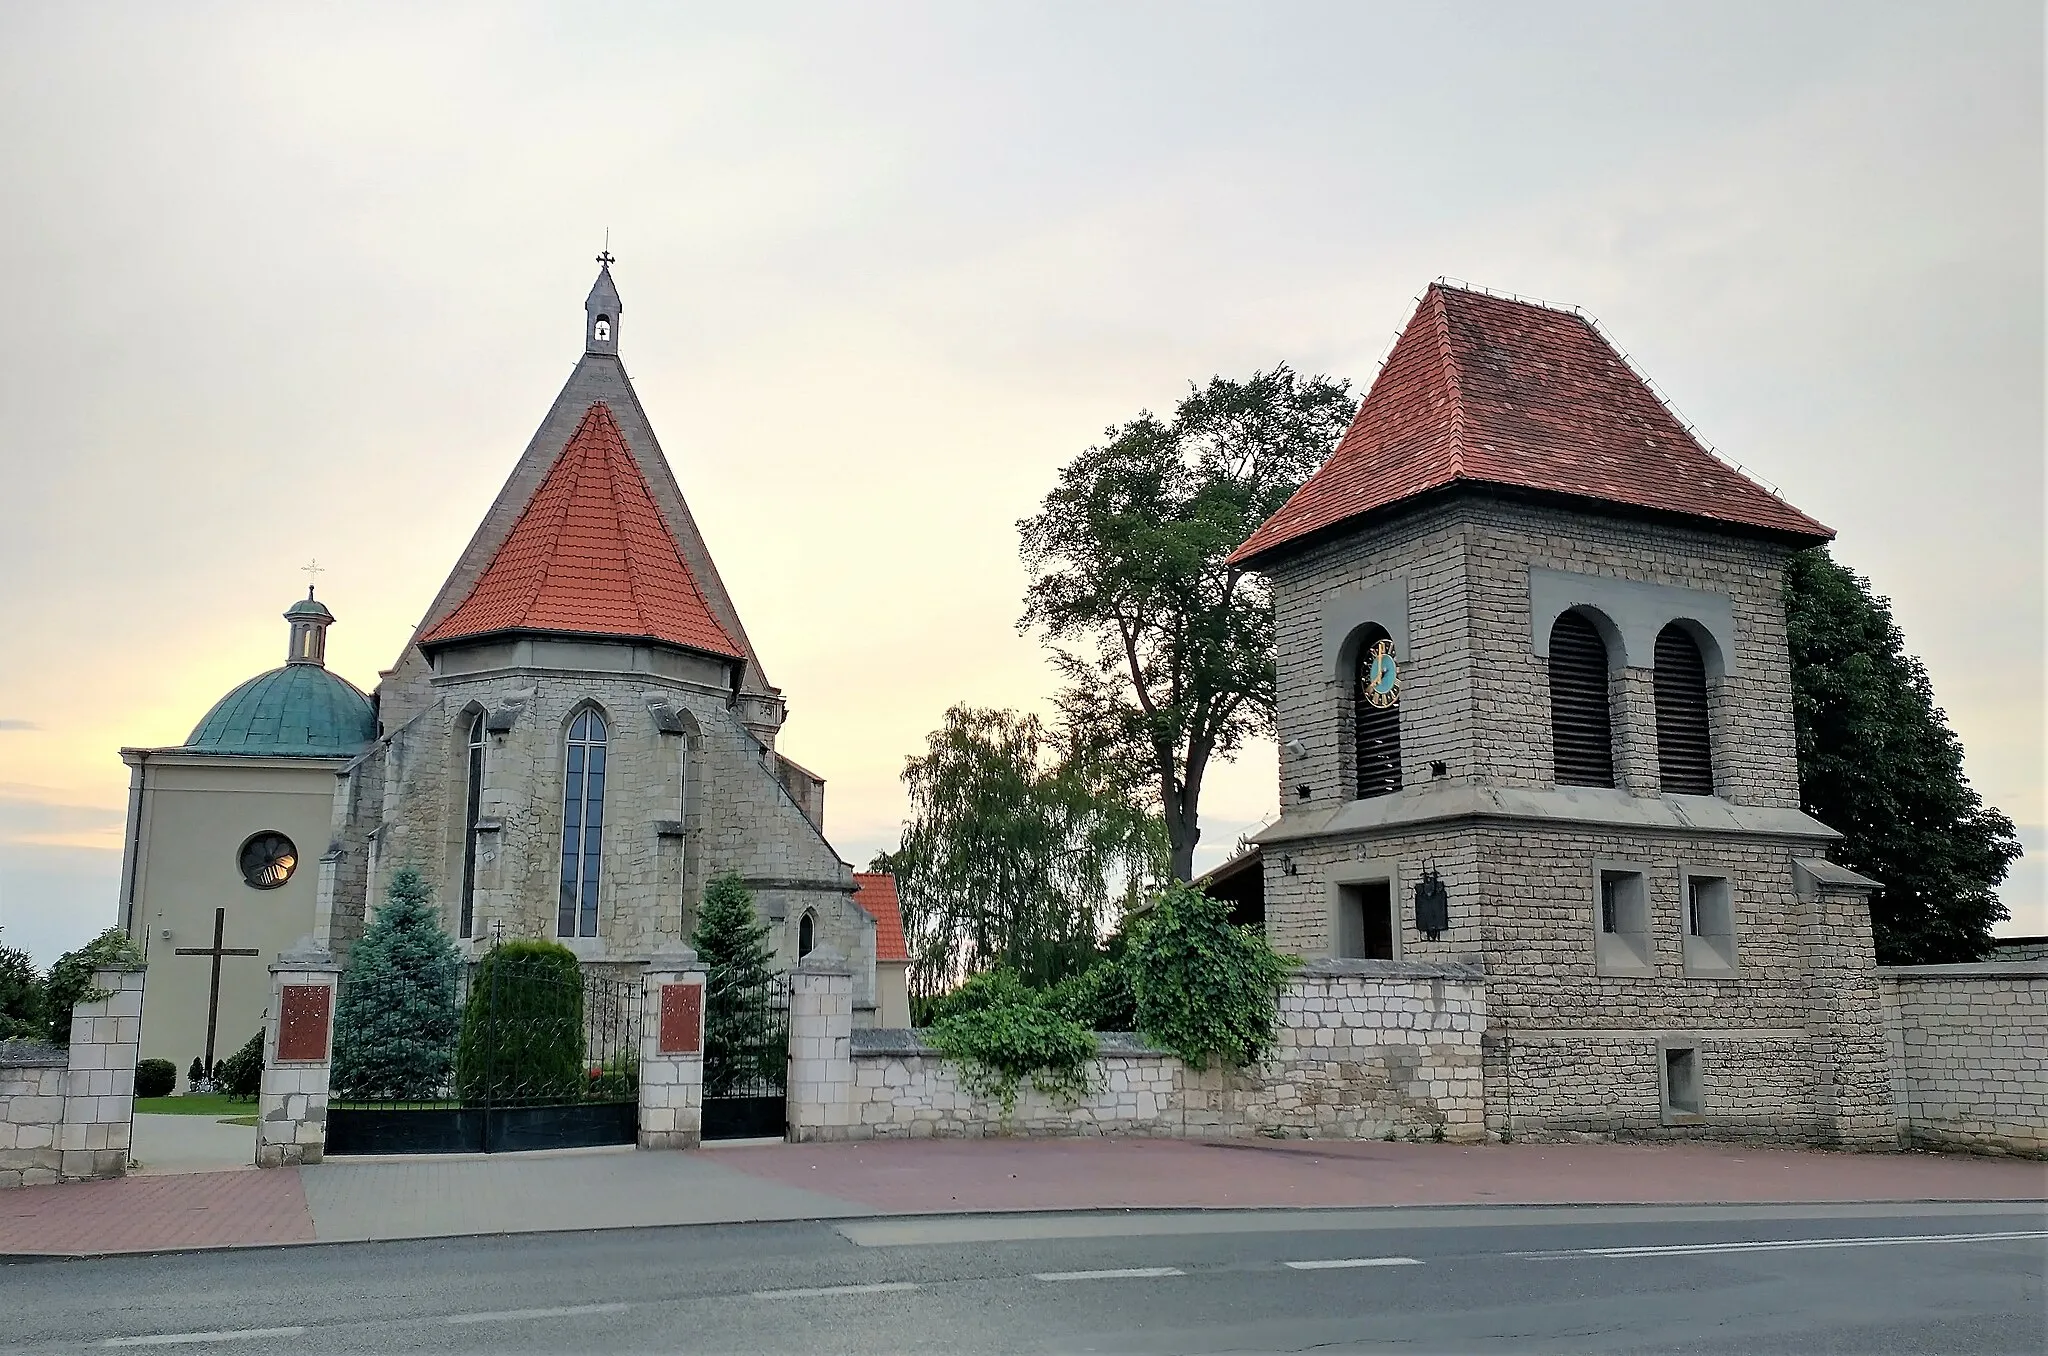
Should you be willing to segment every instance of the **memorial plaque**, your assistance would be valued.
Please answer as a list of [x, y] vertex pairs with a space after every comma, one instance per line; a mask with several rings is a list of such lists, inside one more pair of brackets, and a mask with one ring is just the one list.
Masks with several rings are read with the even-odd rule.
[[702, 1041], [702, 986], [698, 984], [663, 984], [661, 988], [660, 1019], [658, 1052], [663, 1055], [700, 1053]]
[[330, 1014], [331, 988], [325, 985], [288, 985], [282, 987], [280, 1024], [277, 1048], [278, 1062], [319, 1062], [327, 1059]]

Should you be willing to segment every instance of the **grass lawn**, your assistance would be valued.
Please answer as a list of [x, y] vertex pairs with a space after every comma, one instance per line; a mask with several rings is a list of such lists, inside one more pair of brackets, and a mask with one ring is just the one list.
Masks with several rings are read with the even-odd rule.
[[134, 1099], [134, 1111], [139, 1114], [161, 1114], [206, 1115], [216, 1117], [253, 1117], [255, 1106], [254, 1100], [233, 1100], [222, 1094], [207, 1094]]

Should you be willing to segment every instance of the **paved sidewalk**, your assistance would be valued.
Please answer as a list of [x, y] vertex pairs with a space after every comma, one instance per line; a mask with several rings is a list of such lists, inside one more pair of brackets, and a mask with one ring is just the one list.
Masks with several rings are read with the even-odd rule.
[[2048, 1200], [2048, 1163], [1926, 1154], [1843, 1154], [1702, 1144], [1443, 1145], [1348, 1142], [1073, 1139], [936, 1141], [722, 1148], [680, 1153], [601, 1151], [325, 1163], [311, 1168], [148, 1177], [0, 1192], [0, 1255], [54, 1255], [746, 1221], [989, 1211], [1446, 1205]]
[[142, 1167], [130, 1171], [151, 1176], [245, 1169], [254, 1171], [255, 1127], [225, 1124], [211, 1116], [141, 1113], [134, 1116], [131, 1156]]

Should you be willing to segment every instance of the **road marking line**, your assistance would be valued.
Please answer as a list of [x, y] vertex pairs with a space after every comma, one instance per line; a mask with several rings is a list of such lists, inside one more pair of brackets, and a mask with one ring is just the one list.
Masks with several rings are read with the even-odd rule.
[[1838, 1239], [1812, 1239], [1773, 1241], [1755, 1241], [1585, 1249], [1581, 1254], [1614, 1258], [1700, 1255], [1787, 1250], [2007, 1241], [2048, 1238], [2048, 1231], [2008, 1231], [1987, 1233], [1909, 1236], [1876, 1236]]
[[129, 1347], [220, 1342], [267, 1337], [291, 1337], [304, 1335], [308, 1329], [298, 1326], [259, 1329], [166, 1334], [106, 1339], [99, 1344], [104, 1347]]
[[1341, 1269], [1396, 1266], [1421, 1265], [1420, 1260], [1408, 1257], [1387, 1256], [1383, 1257], [1289, 1261], [1283, 1264], [1289, 1268], [1299, 1270]]
[[1181, 1269], [1172, 1267], [1114, 1269], [1035, 1274], [1034, 1279], [1046, 1282], [1058, 1282], [1105, 1279], [1150, 1278], [1181, 1276], [1185, 1274]]
[[757, 1299], [776, 1299], [914, 1291], [919, 1288], [919, 1283], [904, 1281], [882, 1283], [843, 1285], [839, 1286], [769, 1290], [750, 1292], [750, 1297]]
[[452, 1324], [465, 1324], [536, 1319], [625, 1312], [631, 1305], [621, 1302], [603, 1304], [468, 1313], [447, 1316], [443, 1321]]

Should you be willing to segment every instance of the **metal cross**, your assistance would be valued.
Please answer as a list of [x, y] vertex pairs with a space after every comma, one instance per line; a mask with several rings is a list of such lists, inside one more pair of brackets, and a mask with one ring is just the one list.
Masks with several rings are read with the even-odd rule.
[[225, 908], [216, 908], [213, 942], [211, 948], [175, 948], [175, 955], [208, 956], [212, 958], [207, 1030], [204, 1057], [204, 1067], [209, 1077], [213, 1075], [222, 958], [229, 956], [253, 957], [259, 954], [257, 949], [227, 948], [223, 946]]
[[318, 566], [316, 558], [307, 565], [299, 568], [309, 576], [309, 598], [313, 597], [313, 592], [317, 582], [317, 575], [325, 571], [324, 567]]
[[615, 262], [615, 257], [611, 255], [607, 247], [597, 258], [597, 262], [606, 267], [608, 267], [610, 263]]

